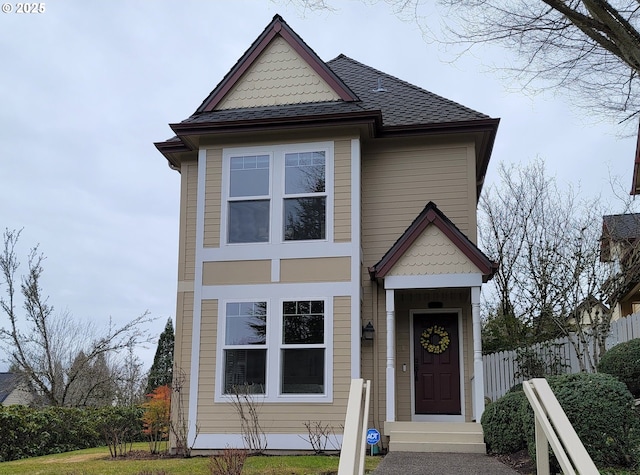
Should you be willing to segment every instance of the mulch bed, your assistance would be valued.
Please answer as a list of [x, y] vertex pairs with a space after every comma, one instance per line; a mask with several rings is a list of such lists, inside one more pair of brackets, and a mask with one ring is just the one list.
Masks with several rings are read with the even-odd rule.
[[520, 474], [527, 475], [536, 474], [536, 467], [535, 462], [530, 457], [527, 450], [522, 450], [513, 454], [505, 455], [495, 455], [496, 458], [506, 465], [508, 465]]

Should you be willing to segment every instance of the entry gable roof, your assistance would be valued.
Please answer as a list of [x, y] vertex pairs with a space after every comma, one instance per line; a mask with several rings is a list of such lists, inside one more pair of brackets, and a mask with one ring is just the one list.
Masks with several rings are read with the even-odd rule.
[[272, 21], [216, 87], [203, 102], [195, 113], [212, 112], [240, 80], [277, 36], [283, 39], [307, 64], [313, 71], [325, 81], [341, 100], [348, 102], [357, 101], [357, 97], [344, 83], [288, 25], [280, 15], [275, 15]]
[[368, 269], [372, 280], [386, 277], [402, 257], [423, 234], [429, 225], [435, 225], [482, 273], [484, 282], [489, 281], [497, 269], [498, 265], [492, 261], [451, 222], [438, 208], [435, 203], [429, 202], [422, 211], [389, 250], [385, 254], [380, 261]]

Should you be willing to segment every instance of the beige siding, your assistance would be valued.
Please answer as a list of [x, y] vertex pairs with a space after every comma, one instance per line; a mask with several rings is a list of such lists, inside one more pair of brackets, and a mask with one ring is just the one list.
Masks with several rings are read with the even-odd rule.
[[335, 258], [316, 258], [294, 259], [282, 259], [280, 265], [280, 281], [284, 283], [315, 282], [345, 282], [350, 281], [350, 273], [351, 259], [348, 257], [337, 257]]
[[[174, 389], [178, 382], [182, 385], [180, 396], [182, 400], [183, 413], [184, 417], [188, 417], [189, 409], [189, 374], [191, 362], [191, 356], [193, 324], [193, 310], [194, 294], [191, 292], [180, 292], [177, 297], [176, 320], [174, 355]], [[172, 400], [172, 417], [175, 423], [175, 415], [177, 412], [178, 399], [174, 396]], [[175, 446], [175, 442], [172, 437], [172, 446]]]
[[335, 143], [335, 165], [334, 173], [335, 179], [334, 188], [335, 192], [334, 199], [334, 242], [351, 242], [351, 144], [350, 140], [337, 140]]
[[220, 242], [221, 192], [222, 174], [222, 148], [207, 149], [207, 165], [206, 172], [204, 230], [204, 247], [220, 247]]
[[422, 234], [397, 262], [388, 274], [392, 276], [427, 275], [463, 273], [480, 273], [478, 269], [471, 261], [442, 231], [432, 224]]
[[205, 262], [203, 265], [203, 285], [232, 285], [255, 284], [263, 284], [271, 282], [271, 260], [256, 260], [254, 261], [237, 261]]
[[0, 406], [21, 405], [28, 405], [32, 403], [34, 398], [28, 390], [26, 386], [22, 384], [18, 384], [14, 390], [6, 396], [6, 398], [0, 404]]
[[219, 310], [218, 300], [202, 300], [202, 308], [200, 342], [200, 359], [198, 381], [198, 422], [201, 432], [212, 432], [215, 426], [210, 416], [213, 406], [215, 386], [216, 346], [217, 338], [218, 308]]
[[[351, 305], [349, 297], [334, 297], [334, 314], [333, 337], [334, 343], [333, 402], [324, 404], [313, 403], [309, 404], [297, 403], [264, 403], [259, 407], [260, 421], [266, 433], [307, 433], [303, 423], [307, 421], [320, 421], [324, 424], [330, 424], [339, 431], [339, 427], [344, 421], [350, 383], [350, 315]], [[198, 404], [198, 423], [201, 433], [241, 433], [239, 416], [230, 403], [214, 403], [214, 382], [216, 358], [215, 344], [218, 308], [217, 301], [204, 301], [202, 310], [201, 343]], [[270, 383], [277, 384], [277, 380]]]
[[181, 170], [181, 192], [180, 215], [179, 248], [178, 277], [179, 281], [194, 281], [195, 259], [196, 233], [196, 213], [197, 191], [197, 162], [191, 161], [182, 163]]
[[243, 75], [237, 83], [216, 108], [217, 110], [228, 109], [314, 102], [335, 101], [341, 99], [324, 80], [316, 73], [285, 40], [277, 36], [265, 49], [260, 56]]

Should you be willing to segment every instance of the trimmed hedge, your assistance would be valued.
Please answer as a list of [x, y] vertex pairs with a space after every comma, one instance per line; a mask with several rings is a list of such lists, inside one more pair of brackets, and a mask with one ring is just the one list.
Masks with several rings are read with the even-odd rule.
[[505, 396], [490, 404], [486, 407], [481, 419], [481, 423], [483, 428], [488, 451], [492, 453], [509, 454], [527, 448], [527, 444], [522, 427], [522, 408], [528, 404], [526, 396], [522, 390], [507, 393]]
[[[640, 462], [638, 450], [640, 446], [640, 420], [635, 410], [633, 397], [624, 385], [613, 376], [602, 373], [592, 374], [580, 373], [548, 377], [549, 384], [575, 430], [596, 465], [601, 468], [620, 466], [630, 467]], [[535, 441], [534, 414], [523, 392], [513, 391], [486, 407], [481, 421], [484, 430], [486, 442], [492, 452], [501, 453], [513, 453], [527, 447], [531, 456], [535, 460]], [[552, 456], [553, 463], [557, 464]]]
[[619, 380], [626, 384], [628, 389], [635, 398], [640, 398], [640, 339], [633, 339], [626, 342], [618, 344], [606, 352], [601, 359], [598, 366], [598, 371], [616, 376]]
[[0, 462], [106, 445], [100, 426], [112, 412], [122, 419], [124, 412], [131, 427], [132, 440], [144, 440], [141, 421], [142, 409], [135, 407], [126, 408], [118, 407], [109, 407], [98, 409], [89, 409], [48, 407], [37, 409], [16, 405], [12, 406], [0, 406]]

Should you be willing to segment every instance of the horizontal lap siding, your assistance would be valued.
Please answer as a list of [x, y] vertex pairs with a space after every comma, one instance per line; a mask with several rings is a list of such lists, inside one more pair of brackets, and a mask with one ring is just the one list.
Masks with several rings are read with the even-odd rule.
[[201, 321], [200, 346], [199, 382], [198, 403], [198, 423], [203, 433], [215, 431], [219, 421], [215, 421], [213, 406], [215, 386], [215, 377], [216, 355], [215, 345], [217, 340], [218, 300], [202, 300]]
[[[183, 399], [182, 401], [185, 416], [188, 415], [189, 397], [189, 374], [191, 362], [192, 335], [193, 329], [193, 308], [194, 296], [193, 292], [180, 292], [177, 297], [176, 320], [175, 341], [174, 356], [175, 354], [174, 369], [174, 388], [176, 379], [184, 377], [180, 393]], [[174, 412], [175, 410], [175, 400], [174, 402]]]
[[204, 247], [220, 247], [220, 241], [221, 192], [222, 174], [222, 148], [207, 149], [207, 161], [205, 195], [205, 216], [204, 239]]
[[197, 162], [182, 163], [181, 172], [182, 181], [181, 188], [181, 201], [179, 263], [179, 281], [194, 281], [195, 259], [196, 235], [196, 219], [197, 187]]
[[335, 157], [334, 156], [335, 180], [334, 187], [335, 191], [334, 198], [334, 242], [347, 242], [351, 241], [351, 140], [336, 140], [334, 149]]

